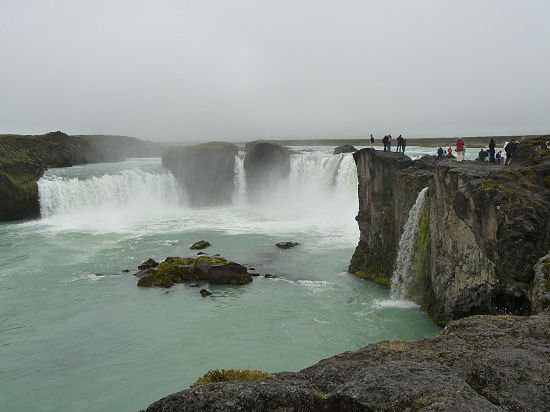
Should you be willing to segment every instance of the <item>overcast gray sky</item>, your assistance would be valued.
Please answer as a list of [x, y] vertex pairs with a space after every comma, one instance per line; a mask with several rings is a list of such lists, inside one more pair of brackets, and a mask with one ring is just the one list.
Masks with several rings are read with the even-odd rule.
[[477, 0], [473, 1], [421, 0], [394, 1], [310, 0], [160, 0], [152, 1], [122, 0], [0, 0], [0, 133], [42, 133], [59, 129], [71, 134], [84, 133], [124, 134], [154, 140], [249, 140], [259, 138], [311, 138], [379, 136], [388, 132], [413, 137], [550, 133], [550, 0]]

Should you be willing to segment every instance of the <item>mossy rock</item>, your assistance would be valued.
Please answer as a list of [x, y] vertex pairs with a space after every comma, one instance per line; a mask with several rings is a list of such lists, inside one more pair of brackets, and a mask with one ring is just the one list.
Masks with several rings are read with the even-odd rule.
[[212, 245], [207, 241], [203, 240], [200, 240], [200, 241], [193, 243], [190, 247], [190, 249], [194, 250], [198, 250], [206, 248]]
[[149, 274], [141, 278], [138, 282], [138, 286], [145, 287], [155, 286], [162, 287], [170, 287], [177, 283], [181, 283], [188, 280], [197, 280], [202, 279], [195, 269], [195, 259], [193, 258], [168, 257], [165, 261], [158, 265], [156, 269], [151, 270]]
[[156, 267], [160, 264], [151, 258], [148, 259], [140, 265], [138, 267], [139, 270], [147, 269]]
[[257, 370], [251, 370], [221, 369], [222, 370], [216, 369], [208, 372], [200, 378], [195, 381], [190, 387], [194, 387], [211, 383], [238, 381], [243, 381], [247, 382], [252, 381], [266, 381], [273, 378], [273, 375], [263, 371]]

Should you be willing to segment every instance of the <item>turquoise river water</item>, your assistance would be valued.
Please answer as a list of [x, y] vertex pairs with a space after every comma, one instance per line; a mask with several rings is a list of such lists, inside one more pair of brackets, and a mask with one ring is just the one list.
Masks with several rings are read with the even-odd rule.
[[[412, 340], [437, 334], [439, 327], [412, 303], [391, 299], [389, 289], [363, 280], [345, 272], [360, 235], [354, 218], [357, 213], [357, 177], [352, 155], [334, 156], [325, 147], [292, 155], [290, 180], [266, 192], [262, 202], [252, 205], [247, 203], [241, 154], [236, 163], [235, 194], [232, 207], [192, 209], [186, 206], [186, 194], [178, 191], [174, 178], [160, 165], [160, 159], [132, 159], [119, 163], [88, 165], [49, 170], [39, 183], [42, 217], [38, 220], [0, 224], [0, 411], [135, 411], [168, 394], [183, 389], [208, 370], [218, 368], [253, 368], [273, 372], [298, 370], [337, 353], [358, 348], [380, 340], [404, 339]], [[203, 299], [197, 289], [181, 283], [170, 289], [140, 289], [133, 274], [140, 263], [150, 257], [160, 261], [169, 256], [194, 256], [188, 245], [203, 238], [213, 244], [206, 251], [255, 268], [255, 272], [279, 275], [274, 279], [259, 277], [246, 286], [208, 286], [212, 296]], [[273, 245], [280, 241], [298, 241], [301, 246], [282, 251]]]

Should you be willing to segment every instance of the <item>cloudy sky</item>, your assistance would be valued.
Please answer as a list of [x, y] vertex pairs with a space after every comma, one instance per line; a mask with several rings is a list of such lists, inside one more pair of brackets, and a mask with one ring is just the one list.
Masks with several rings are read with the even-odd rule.
[[96, 133], [129, 135], [154, 140], [249, 140], [259, 138], [323, 138], [379, 136], [388, 132], [413, 137], [460, 136], [550, 133], [550, 1], [462, 0], [369, 1], [365, 0], [108, 0], [0, 0], [0, 133], [42, 133], [58, 129], [70, 133]]

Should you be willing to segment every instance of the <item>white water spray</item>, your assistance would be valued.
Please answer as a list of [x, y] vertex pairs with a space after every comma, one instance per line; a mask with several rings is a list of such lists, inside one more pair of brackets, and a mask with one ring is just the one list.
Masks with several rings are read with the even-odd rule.
[[246, 188], [246, 179], [244, 167], [244, 153], [240, 152], [235, 156], [234, 173], [234, 185], [235, 187], [233, 197], [233, 204], [242, 205], [247, 203]]
[[420, 217], [425, 204], [425, 193], [428, 188], [423, 188], [418, 195], [415, 203], [411, 209], [407, 220], [399, 243], [398, 254], [396, 259], [395, 266], [391, 279], [391, 288], [392, 296], [396, 298], [405, 298], [414, 277], [412, 267], [414, 250], [418, 236], [418, 229]]
[[177, 205], [178, 201], [178, 192], [175, 180], [171, 174], [165, 172], [161, 173], [146, 172], [138, 169], [120, 171], [122, 172], [115, 174], [107, 174], [100, 176], [91, 176], [85, 179], [77, 178], [68, 178], [52, 175], [44, 177], [38, 181], [41, 215], [46, 218], [61, 215], [102, 211], [106, 212], [123, 209], [129, 212], [146, 211]]

